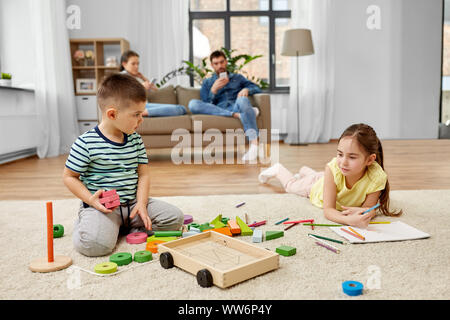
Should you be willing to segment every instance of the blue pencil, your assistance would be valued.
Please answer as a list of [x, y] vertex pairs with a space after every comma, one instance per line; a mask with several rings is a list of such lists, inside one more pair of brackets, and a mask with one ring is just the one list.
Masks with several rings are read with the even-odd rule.
[[363, 214], [367, 213], [379, 207], [380, 205], [378, 202], [377, 204], [368, 209], [361, 214]]
[[290, 219], [288, 218], [286, 218], [280, 221], [275, 223], [275, 225], [277, 225], [281, 224], [281, 223], [286, 221]]

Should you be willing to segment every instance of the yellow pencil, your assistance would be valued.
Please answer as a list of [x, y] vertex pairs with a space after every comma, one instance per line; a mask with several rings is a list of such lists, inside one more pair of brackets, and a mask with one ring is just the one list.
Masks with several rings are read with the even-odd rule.
[[365, 237], [360, 234], [353, 229], [349, 226], [348, 229], [349, 227], [349, 231], [350, 230], [359, 236], [364, 240], [365, 240]]
[[388, 221], [374, 221], [370, 222], [370, 224], [389, 224], [392, 222]]

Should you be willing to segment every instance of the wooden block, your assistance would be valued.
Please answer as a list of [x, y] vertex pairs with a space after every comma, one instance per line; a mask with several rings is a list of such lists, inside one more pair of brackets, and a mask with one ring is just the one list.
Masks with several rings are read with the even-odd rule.
[[104, 204], [105, 203], [112, 202], [120, 199], [119, 196], [120, 195], [115, 194], [117, 195], [113, 195], [108, 197], [103, 197], [99, 199], [100, 203]]
[[224, 228], [226, 225], [220, 220], [222, 220], [222, 216], [220, 213], [216, 218], [209, 223], [209, 224], [214, 226], [215, 229], [220, 228]]
[[154, 253], [158, 253], [158, 244], [165, 243], [165, 241], [153, 240], [155, 241], [152, 241], [148, 242], [146, 246], [146, 250], [151, 252]]
[[236, 234], [240, 234], [241, 232], [241, 230], [239, 226], [235, 220], [231, 220], [230, 218], [227, 223], [230, 229], [232, 234], [234, 235]]
[[199, 228], [201, 232], [202, 232], [206, 230], [214, 229], [214, 227], [210, 225], [208, 224], [210, 223], [206, 223], [201, 225], [200, 224]]
[[120, 200], [116, 200], [116, 201], [105, 203], [105, 205], [104, 205], [107, 209], [116, 207], [120, 205]]
[[109, 197], [114, 195], [117, 194], [115, 189], [113, 189], [111, 190], [102, 192], [101, 196], [100, 196], [101, 198], [105, 197]]
[[[228, 236], [233, 236], [229, 227], [224, 227], [222, 228], [213, 229], [210, 231], [213, 231], [218, 232], [224, 234]], [[208, 231], [210, 230], [206, 230], [203, 232]]]
[[253, 231], [252, 242], [257, 243], [259, 243], [263, 241], [263, 234], [262, 230], [258, 229]]
[[154, 236], [159, 237], [163, 237], [176, 236], [180, 237], [182, 235], [182, 231], [178, 230], [173, 230], [175, 231], [154, 231]]
[[195, 235], [199, 234], [198, 232], [194, 231], [189, 231], [187, 232], [183, 232], [182, 237], [183, 238], [184, 238]]
[[241, 235], [244, 236], [249, 236], [253, 234], [253, 230], [248, 227], [246, 223], [241, 219], [237, 216], [236, 217], [236, 221], [239, 226], [241, 230]]
[[277, 248], [276, 247], [276, 252], [280, 254], [280, 255], [287, 256], [291, 256], [296, 254], [296, 249], [295, 247], [285, 246], [284, 245]]
[[225, 217], [224, 216], [221, 220], [222, 223], [226, 225], [227, 225], [227, 223], [229, 219], [230, 218]]
[[282, 231], [266, 231], [265, 236], [266, 241], [282, 237], [284, 236], [284, 232]]
[[155, 235], [151, 235], [153, 236], [147, 238], [147, 243], [153, 241], [161, 241], [166, 242], [176, 240], [179, 238], [174, 236], [164, 237], [156, 237]]

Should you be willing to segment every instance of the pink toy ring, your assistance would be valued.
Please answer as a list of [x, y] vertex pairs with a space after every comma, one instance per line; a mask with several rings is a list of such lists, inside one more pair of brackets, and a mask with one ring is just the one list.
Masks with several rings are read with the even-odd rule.
[[193, 222], [193, 217], [190, 215], [184, 215], [184, 223], [185, 225], [189, 224]]
[[127, 243], [132, 244], [138, 244], [146, 242], [147, 238], [147, 234], [143, 232], [134, 232], [136, 233], [131, 233], [126, 236], [126, 239]]

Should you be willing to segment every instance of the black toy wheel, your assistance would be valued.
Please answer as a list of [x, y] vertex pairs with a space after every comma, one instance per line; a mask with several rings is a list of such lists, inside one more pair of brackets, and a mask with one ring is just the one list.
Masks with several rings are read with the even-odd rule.
[[211, 287], [213, 284], [213, 279], [211, 273], [206, 269], [202, 269], [197, 272], [197, 280], [198, 284], [202, 287]]
[[174, 265], [174, 263], [172, 255], [168, 252], [164, 252], [160, 254], [160, 263], [163, 268], [168, 269], [173, 267]]

